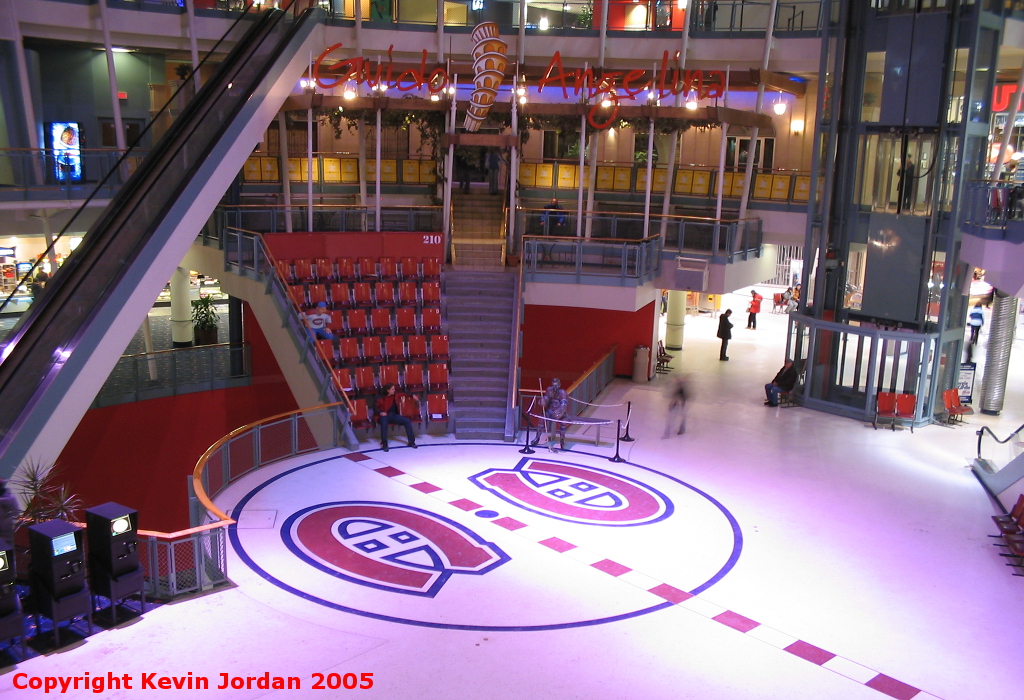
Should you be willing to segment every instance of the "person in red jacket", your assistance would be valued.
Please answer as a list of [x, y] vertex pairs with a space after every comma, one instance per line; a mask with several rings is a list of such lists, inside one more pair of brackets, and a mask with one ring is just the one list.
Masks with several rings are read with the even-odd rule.
[[759, 313], [761, 304], [763, 297], [754, 290], [751, 290], [752, 299], [748, 305], [748, 322], [747, 329], [756, 329], [756, 315]]
[[[388, 440], [388, 432], [389, 424], [398, 424], [404, 426], [407, 435], [409, 447], [417, 448], [412, 423], [407, 417], [401, 415], [399, 408], [398, 396], [395, 385], [387, 382], [382, 388], [382, 396], [377, 400], [375, 410], [381, 433], [381, 443], [383, 451], [389, 451]], [[419, 404], [419, 398], [411, 394], [411, 398]]]

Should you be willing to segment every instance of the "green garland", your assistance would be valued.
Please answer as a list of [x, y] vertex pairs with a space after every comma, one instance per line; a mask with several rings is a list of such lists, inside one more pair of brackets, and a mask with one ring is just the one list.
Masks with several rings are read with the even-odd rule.
[[[421, 137], [421, 155], [423, 151], [423, 145], [428, 147], [430, 156], [435, 160], [439, 160], [441, 156], [441, 141], [445, 128], [445, 113], [441, 111], [424, 110], [383, 109], [381, 113], [381, 128], [392, 128], [407, 129], [415, 125], [419, 130]], [[378, 111], [374, 109], [355, 109], [333, 108], [319, 110], [314, 114], [322, 122], [332, 125], [336, 137], [340, 137], [345, 127], [351, 133], [356, 133], [360, 118], [368, 125], [375, 125]]]

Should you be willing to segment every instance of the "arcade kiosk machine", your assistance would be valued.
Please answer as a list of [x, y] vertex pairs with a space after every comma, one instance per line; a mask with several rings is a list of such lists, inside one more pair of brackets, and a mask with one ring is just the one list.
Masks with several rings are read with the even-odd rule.
[[54, 520], [29, 526], [31, 564], [30, 568], [30, 580], [35, 611], [36, 628], [39, 629], [39, 614], [43, 615], [52, 620], [55, 646], [59, 647], [59, 622], [85, 616], [88, 622], [89, 635], [92, 633], [92, 600], [86, 580], [86, 571], [84, 563], [84, 531], [80, 528], [63, 520]]
[[139, 592], [141, 602], [141, 613], [145, 611], [145, 588], [144, 573], [138, 559], [138, 512], [113, 502], [85, 510], [89, 550], [90, 586], [94, 595], [101, 595], [110, 599], [113, 622], [117, 623], [117, 601]]
[[0, 640], [12, 640], [16, 637], [20, 639], [22, 659], [26, 658], [24, 627], [22, 608], [15, 584], [16, 574], [14, 552], [14, 546], [4, 539], [0, 539]]

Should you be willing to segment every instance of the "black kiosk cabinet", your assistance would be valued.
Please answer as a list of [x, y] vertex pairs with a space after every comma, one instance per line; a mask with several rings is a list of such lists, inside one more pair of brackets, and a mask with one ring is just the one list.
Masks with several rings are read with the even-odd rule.
[[113, 502], [108, 503], [85, 510], [89, 547], [89, 567], [91, 588], [94, 595], [101, 595], [110, 599], [113, 622], [117, 622], [117, 601], [139, 592], [143, 613], [145, 608], [144, 573], [139, 563], [138, 550], [138, 512]]
[[24, 624], [21, 604], [15, 585], [16, 578], [14, 546], [4, 539], [0, 539], [0, 639], [5, 640], [20, 638], [22, 658], [26, 658], [25, 649]]
[[30, 569], [30, 580], [35, 607], [36, 627], [39, 628], [38, 619], [40, 613], [52, 620], [55, 646], [59, 646], [59, 622], [79, 617], [87, 617], [90, 635], [92, 630], [92, 600], [85, 577], [84, 552], [84, 530], [63, 520], [54, 520], [29, 526], [31, 564]]

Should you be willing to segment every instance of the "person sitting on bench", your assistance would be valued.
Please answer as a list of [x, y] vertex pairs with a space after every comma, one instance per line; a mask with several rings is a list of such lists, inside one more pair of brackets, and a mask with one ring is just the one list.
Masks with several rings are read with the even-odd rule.
[[766, 400], [764, 405], [773, 406], [778, 406], [780, 394], [791, 392], [797, 383], [798, 377], [798, 373], [792, 360], [787, 359], [784, 365], [775, 376], [772, 382], [765, 385]]

